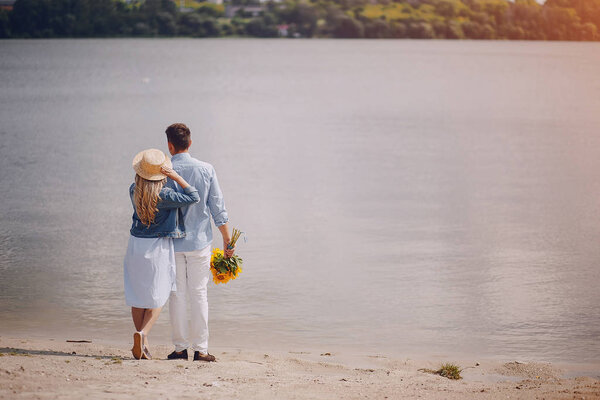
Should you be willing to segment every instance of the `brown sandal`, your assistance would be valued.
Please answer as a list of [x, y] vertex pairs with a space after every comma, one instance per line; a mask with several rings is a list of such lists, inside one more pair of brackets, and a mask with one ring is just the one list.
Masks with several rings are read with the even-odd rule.
[[133, 353], [134, 358], [138, 360], [142, 358], [143, 351], [142, 347], [143, 337], [141, 333], [136, 331], [133, 335], [133, 340], [134, 342], [132, 350], [132, 355]]

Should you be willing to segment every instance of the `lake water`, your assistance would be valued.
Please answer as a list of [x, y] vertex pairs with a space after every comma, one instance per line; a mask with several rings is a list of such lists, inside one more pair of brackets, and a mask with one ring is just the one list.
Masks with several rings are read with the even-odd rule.
[[[167, 152], [164, 130], [172, 122], [186, 122], [193, 131], [192, 155], [215, 165], [233, 224], [247, 233], [247, 241], [237, 247], [245, 262], [242, 276], [228, 285], [210, 286], [211, 342], [214, 346], [295, 350], [350, 350], [356, 353], [474, 355], [483, 357], [588, 362], [600, 360], [600, 109], [600, 44], [504, 42], [301, 40], [152, 40], [60, 40], [0, 41], [0, 322], [0, 334], [130, 341], [133, 327], [123, 294], [122, 267], [132, 212], [127, 190], [134, 177], [130, 161], [139, 150], [155, 146]], [[154, 330], [154, 342], [169, 343], [168, 313], [166, 309]]]

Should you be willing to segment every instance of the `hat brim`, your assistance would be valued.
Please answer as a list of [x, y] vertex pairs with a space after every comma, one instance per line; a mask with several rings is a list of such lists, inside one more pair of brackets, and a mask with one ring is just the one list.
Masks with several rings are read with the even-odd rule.
[[[163, 180], [167, 176], [161, 173], [157, 174], [150, 174], [141, 168], [141, 161], [144, 154], [146, 150], [145, 150], [138, 153], [134, 158], [132, 164], [134, 171], [141, 177], [147, 180], [156, 181]], [[165, 162], [161, 165], [172, 169], [172, 163], [170, 159], [165, 154]]]

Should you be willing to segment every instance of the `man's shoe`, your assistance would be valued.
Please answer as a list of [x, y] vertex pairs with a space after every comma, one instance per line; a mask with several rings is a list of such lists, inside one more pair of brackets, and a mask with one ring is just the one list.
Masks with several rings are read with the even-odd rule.
[[170, 360], [179, 359], [183, 359], [188, 360], [188, 356], [187, 349], [184, 349], [184, 350], [180, 352], [174, 351], [166, 357]]
[[194, 361], [201, 361], [212, 362], [216, 361], [216, 360], [215, 356], [211, 355], [207, 353], [207, 354], [200, 353], [199, 351], [195, 351], [194, 354]]

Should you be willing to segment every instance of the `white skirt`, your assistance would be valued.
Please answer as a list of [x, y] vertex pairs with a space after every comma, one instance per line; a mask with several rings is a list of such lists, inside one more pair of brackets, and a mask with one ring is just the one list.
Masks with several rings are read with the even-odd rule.
[[124, 285], [126, 302], [128, 306], [139, 308], [156, 308], [164, 306], [169, 297], [171, 292], [176, 290], [176, 281], [175, 277], [176, 269], [173, 239], [164, 237], [158, 238], [139, 238], [130, 235], [128, 246], [124, 261]]

